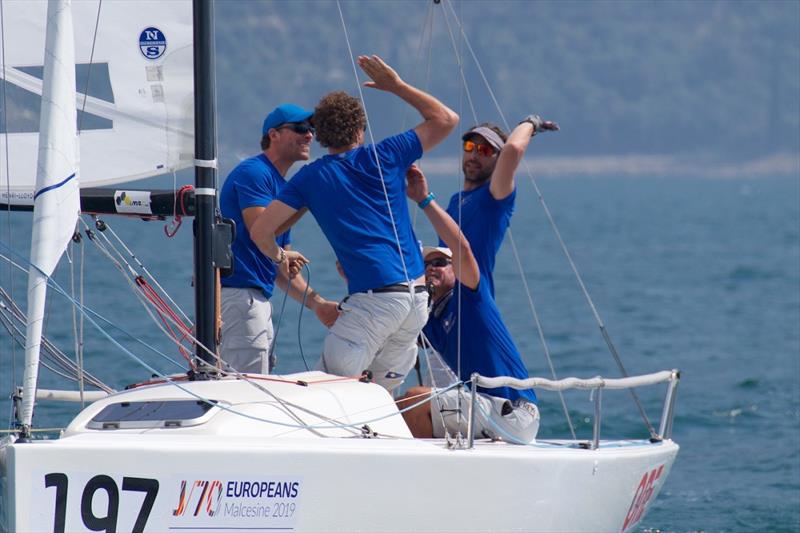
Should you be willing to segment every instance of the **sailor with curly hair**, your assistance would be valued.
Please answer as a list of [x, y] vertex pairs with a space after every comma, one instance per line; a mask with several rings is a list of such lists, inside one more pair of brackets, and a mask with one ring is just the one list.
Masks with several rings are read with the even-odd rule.
[[404, 100], [422, 115], [423, 121], [410, 130], [387, 138], [373, 145], [364, 146], [365, 113], [359, 100], [341, 92], [333, 92], [323, 97], [313, 112], [318, 141], [329, 153], [301, 169], [260, 216], [252, 228], [251, 236], [263, 253], [277, 263], [285, 261], [306, 261], [302, 254], [282, 249], [275, 241], [276, 229], [296, 220], [299, 210], [310, 210], [333, 248], [348, 281], [348, 296], [340, 306], [341, 314], [329, 331], [318, 368], [337, 375], [352, 376], [370, 370], [376, 382], [391, 390], [400, 385], [415, 362], [417, 336], [427, 320], [427, 294], [424, 283], [424, 268], [420, 247], [412, 227], [405, 197], [405, 173], [411, 164], [446, 138], [458, 122], [458, 115], [432, 96], [404, 82], [397, 73], [380, 58], [373, 56], [359, 56], [358, 64], [371, 79], [365, 86], [389, 92]]

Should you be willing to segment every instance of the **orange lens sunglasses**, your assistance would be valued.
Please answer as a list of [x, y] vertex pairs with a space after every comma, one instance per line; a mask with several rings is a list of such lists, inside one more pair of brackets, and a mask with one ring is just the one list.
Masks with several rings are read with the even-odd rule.
[[465, 153], [470, 153], [477, 149], [478, 154], [485, 157], [491, 157], [495, 152], [491, 146], [487, 144], [480, 144], [470, 140], [466, 140], [463, 144], [463, 149]]

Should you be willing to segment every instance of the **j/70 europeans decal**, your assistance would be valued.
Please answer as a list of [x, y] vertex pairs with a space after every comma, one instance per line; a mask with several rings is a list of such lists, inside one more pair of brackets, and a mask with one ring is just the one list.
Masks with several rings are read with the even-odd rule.
[[301, 512], [302, 478], [293, 476], [228, 477], [216, 475], [153, 477], [92, 472], [40, 472], [34, 475], [29, 499], [22, 506], [28, 522], [21, 521], [18, 530], [65, 532], [131, 532], [136, 533], [190, 530], [252, 530], [293, 531]]
[[272, 531], [292, 530], [300, 511], [300, 499], [302, 492], [302, 478], [287, 476], [260, 477], [205, 478], [201, 479], [180, 479], [171, 484], [174, 502], [170, 527], [179, 529], [195, 527], [224, 529], [257, 528], [267, 528]]
[[162, 31], [154, 27], [148, 27], [141, 32], [139, 38], [139, 47], [141, 52], [145, 58], [153, 60], [161, 57], [165, 53], [167, 46], [166, 38]]

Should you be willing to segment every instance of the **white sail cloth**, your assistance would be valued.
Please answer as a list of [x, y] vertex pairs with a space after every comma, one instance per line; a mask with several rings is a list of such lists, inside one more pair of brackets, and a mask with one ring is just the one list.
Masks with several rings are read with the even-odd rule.
[[48, 276], [53, 272], [73, 234], [80, 208], [77, 156], [78, 150], [76, 123], [73, 30], [69, 0], [51, 0], [47, 13], [47, 34], [45, 50], [44, 81], [42, 99], [36, 180], [28, 291], [28, 304], [22, 423], [29, 426], [32, 418], [35, 389], [38, 375], [39, 357]]
[[[193, 165], [193, 89], [192, 10], [189, 0], [172, 0], [168, 2], [122, 0], [100, 4], [99, 0], [83, 0], [73, 4], [75, 60], [77, 65], [91, 65], [91, 78], [93, 86], [107, 74], [111, 93], [97, 97], [75, 94], [72, 105], [101, 120], [101, 127], [80, 132], [81, 187], [108, 185], [161, 174]], [[14, 90], [9, 95], [42, 94], [42, 81], [34, 75], [43, 62], [46, 2], [38, 0], [6, 3], [4, 9], [5, 22], [2, 46], [6, 64], [0, 73]], [[8, 163], [8, 176], [4, 164], [0, 170], [0, 203], [32, 205], [39, 132], [32, 131], [18, 132], [13, 124], [5, 124], [9, 143], [0, 142], [0, 160]], [[21, 116], [35, 114], [36, 108], [22, 109], [12, 101], [9, 115], [15, 111]]]

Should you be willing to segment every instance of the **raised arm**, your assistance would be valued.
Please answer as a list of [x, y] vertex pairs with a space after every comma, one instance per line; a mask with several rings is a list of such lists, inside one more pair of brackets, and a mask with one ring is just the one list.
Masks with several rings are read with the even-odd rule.
[[377, 55], [358, 57], [358, 64], [373, 81], [363, 83], [365, 86], [386, 91], [396, 95], [416, 109], [423, 116], [423, 122], [414, 128], [420, 140], [423, 150], [427, 152], [446, 138], [458, 123], [458, 115], [434, 97], [410, 85], [402, 80], [398, 74]]
[[524, 156], [526, 150], [533, 136], [542, 131], [554, 131], [559, 129], [558, 125], [551, 121], [544, 121], [537, 115], [530, 115], [519, 123], [509, 136], [499, 155], [490, 183], [490, 192], [495, 199], [500, 200], [506, 198], [513, 192], [515, 185], [514, 175], [520, 162]]
[[[452, 252], [454, 264], [454, 272], [458, 280], [465, 286], [473, 290], [477, 287], [480, 280], [480, 274], [478, 265], [467, 240], [452, 217], [433, 200], [430, 200], [423, 209], [438, 235]], [[424, 175], [416, 165], [412, 165], [407, 172], [407, 196], [418, 204], [428, 198], [429, 192], [427, 182]]]

